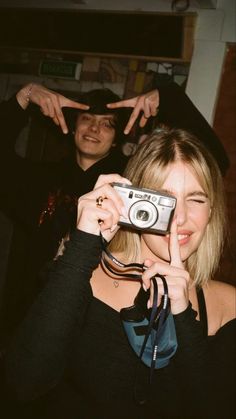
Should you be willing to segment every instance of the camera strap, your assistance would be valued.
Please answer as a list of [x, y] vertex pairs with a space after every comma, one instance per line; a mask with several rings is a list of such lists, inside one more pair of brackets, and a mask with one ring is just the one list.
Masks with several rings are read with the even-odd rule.
[[[153, 284], [153, 300], [150, 318], [148, 326], [143, 343], [141, 349], [139, 357], [141, 360], [145, 350], [148, 340], [152, 332], [152, 353], [150, 377], [150, 382], [151, 384], [153, 372], [155, 368], [158, 351], [158, 347], [159, 339], [161, 335], [163, 330], [163, 326], [167, 318], [170, 311], [169, 305], [168, 288], [167, 283], [165, 277], [161, 275], [157, 275], [153, 277], [152, 276], [151, 280]], [[161, 300], [160, 306], [158, 308], [158, 289], [157, 278], [160, 278], [162, 281], [164, 289], [164, 294]]]
[[[164, 356], [163, 355], [159, 344], [164, 332], [164, 325], [170, 313], [170, 303], [168, 295], [168, 286], [165, 277], [162, 275], [158, 274], [151, 278], [153, 285], [153, 295], [152, 308], [148, 310], [146, 306], [141, 308], [146, 314], [147, 324], [145, 327], [145, 332], [143, 341], [141, 347], [137, 353], [140, 359], [143, 360], [147, 352], [147, 346], [149, 346], [148, 353], [150, 349], [151, 344], [151, 359], [147, 362], [151, 369], [150, 374], [150, 382], [151, 382], [154, 369], [159, 368], [156, 363], [158, 355]], [[141, 282], [142, 274], [146, 268], [144, 264], [134, 263], [125, 264], [114, 257], [106, 247], [107, 243], [101, 234], [103, 249], [102, 262], [109, 272], [116, 276], [122, 277], [126, 279], [137, 280]], [[157, 281], [158, 277], [162, 281], [164, 292], [161, 298], [160, 304], [158, 307], [158, 286]], [[126, 315], [130, 308], [121, 310], [121, 316], [128, 329], [130, 321], [132, 324], [133, 320], [127, 320]], [[124, 269], [123, 271], [117, 272], [110, 264], [108, 260], [110, 260], [117, 266]], [[136, 269], [141, 273], [129, 273], [125, 271], [131, 269]], [[147, 291], [145, 298], [145, 306], [151, 293]], [[163, 360], [160, 364], [166, 365]], [[172, 353], [176, 352], [174, 349]]]
[[[170, 310], [170, 301], [168, 295], [168, 287], [166, 279], [163, 275], [157, 274], [150, 279], [153, 285], [153, 298], [151, 310], [147, 308], [147, 302], [150, 297], [150, 290], [145, 291], [141, 285], [139, 292], [135, 298], [133, 306], [121, 309], [120, 315], [129, 343], [140, 361], [150, 368], [149, 381], [149, 387], [152, 383], [154, 370], [167, 366], [178, 348], [177, 340], [173, 316]], [[102, 263], [105, 268], [114, 275], [132, 280], [139, 280], [142, 284], [142, 275], [146, 267], [144, 264], [136, 263], [125, 264], [114, 257], [106, 247], [107, 243], [101, 234], [103, 250], [102, 257]], [[137, 364], [137, 367], [134, 390], [134, 398], [139, 405], [147, 402], [149, 393], [148, 389], [143, 394], [143, 390], [139, 389], [138, 382], [138, 368], [141, 364]], [[162, 281], [164, 291], [158, 307], [158, 278]], [[110, 261], [121, 270], [117, 271], [111, 266]], [[140, 271], [137, 273], [130, 273], [126, 271], [130, 269]]]
[[[110, 272], [114, 275], [120, 277], [127, 279], [141, 280], [142, 276], [141, 274], [127, 273], [126, 270], [134, 269], [142, 272], [146, 269], [144, 264], [137, 263], [133, 263], [125, 264], [114, 257], [109, 251], [106, 246], [107, 244], [104, 238], [101, 233], [101, 235], [103, 252], [101, 261], [102, 263], [107, 269]], [[114, 264], [120, 268], [124, 268], [124, 271], [120, 272], [115, 271], [110, 264], [106, 257], [114, 263]]]

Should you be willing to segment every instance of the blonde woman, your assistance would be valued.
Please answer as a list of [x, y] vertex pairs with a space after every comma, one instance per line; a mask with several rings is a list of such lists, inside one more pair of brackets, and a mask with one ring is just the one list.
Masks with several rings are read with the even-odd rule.
[[[66, 243], [64, 252], [54, 263], [47, 285], [36, 301], [12, 343], [7, 358], [7, 376], [9, 385], [21, 400], [38, 399], [44, 413], [55, 417], [103, 419], [108, 418], [187, 419], [234, 418], [235, 367], [235, 287], [214, 280], [214, 274], [218, 266], [226, 232], [225, 204], [222, 178], [217, 165], [207, 150], [190, 134], [181, 130], [167, 130], [151, 135], [130, 161], [123, 177], [115, 174], [100, 176], [94, 190], [79, 199], [77, 227]], [[144, 313], [152, 311], [156, 297], [161, 314], [168, 288], [169, 316], [173, 318], [174, 330], [170, 331], [169, 338], [175, 332], [177, 348], [164, 354], [164, 364], [155, 366], [154, 370], [140, 359], [126, 334], [120, 314], [128, 312], [132, 314], [137, 307], [137, 295], [144, 294], [148, 296]], [[170, 229], [164, 232], [118, 226], [121, 218], [131, 224], [129, 210], [113, 182], [123, 184], [125, 188], [141, 188], [148, 189], [170, 200], [164, 201], [164, 212], [174, 198], [176, 205]], [[59, 391], [63, 383], [68, 385], [66, 394]], [[157, 341], [157, 360], [163, 356]], [[145, 337], [148, 327], [144, 326], [144, 332], [138, 331]], [[109, 245], [103, 253], [104, 239]], [[46, 400], [41, 396], [48, 392]], [[66, 408], [66, 417], [62, 405]], [[137, 317], [128, 320], [136, 321]]]

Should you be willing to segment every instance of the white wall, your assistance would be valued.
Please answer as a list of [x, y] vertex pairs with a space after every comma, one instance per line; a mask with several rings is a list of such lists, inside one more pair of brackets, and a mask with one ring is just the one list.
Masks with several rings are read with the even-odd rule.
[[[101, 0], [33, 0], [0, 0], [0, 7], [11, 7], [34, 8], [55, 9], [78, 10], [120, 10], [122, 11], [127, 10], [162, 12], [172, 12], [171, 8], [172, 0]], [[199, 8], [214, 8], [218, 0], [190, 0], [190, 6], [189, 10], [193, 11]]]
[[218, 0], [216, 10], [198, 10], [198, 16], [193, 57], [191, 63], [186, 92], [211, 125], [213, 122], [215, 109], [223, 65], [228, 42], [236, 42], [236, 4], [235, 0]]

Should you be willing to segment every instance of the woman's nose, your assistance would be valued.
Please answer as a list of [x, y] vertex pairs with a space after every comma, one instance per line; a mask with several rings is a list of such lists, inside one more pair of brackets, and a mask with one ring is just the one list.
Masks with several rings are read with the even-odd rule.
[[186, 204], [180, 200], [177, 200], [177, 203], [175, 213], [176, 221], [178, 226], [180, 226], [184, 224], [187, 218], [187, 211]]

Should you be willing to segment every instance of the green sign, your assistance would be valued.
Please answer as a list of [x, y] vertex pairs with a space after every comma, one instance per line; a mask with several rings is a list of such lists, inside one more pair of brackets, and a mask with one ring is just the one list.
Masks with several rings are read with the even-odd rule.
[[71, 62], [67, 61], [58, 61], [46, 60], [41, 62], [39, 71], [39, 75], [43, 76], [54, 77], [62, 78], [79, 80], [81, 71], [82, 63]]

